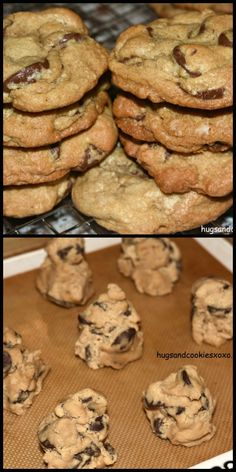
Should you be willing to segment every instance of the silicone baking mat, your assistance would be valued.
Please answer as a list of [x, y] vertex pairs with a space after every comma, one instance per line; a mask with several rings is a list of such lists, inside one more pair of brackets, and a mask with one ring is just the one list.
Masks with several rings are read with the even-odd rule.
[[[44, 3], [43, 5], [38, 3], [24, 3], [4, 2], [4, 15], [19, 11], [36, 11], [40, 9], [53, 6], [68, 7], [80, 14], [89, 29], [92, 36], [110, 50], [112, 49], [119, 34], [131, 25], [150, 22], [157, 18], [156, 14], [148, 4], [142, 3], [72, 3], [68, 2], [60, 3]], [[70, 197], [67, 197], [51, 211], [40, 216], [21, 219], [9, 218], [4, 218], [3, 233], [10, 235], [20, 235], [39, 234], [43, 235], [68, 234], [94, 235], [98, 234], [110, 234], [111, 232], [100, 226], [96, 222], [93, 218], [83, 215], [75, 209]], [[220, 234], [232, 234], [233, 230], [233, 213], [231, 209], [215, 221], [196, 229], [180, 234], [189, 234], [194, 235], [206, 233], [210, 234], [216, 232], [220, 227]], [[114, 96], [115, 91], [111, 92]]]
[[[200, 348], [192, 341], [190, 329], [190, 291], [192, 283], [199, 277], [213, 275], [231, 280], [231, 274], [191, 238], [181, 238], [176, 241], [183, 254], [183, 269], [180, 280], [176, 285], [172, 294], [164, 297], [151, 297], [139, 294], [135, 289], [132, 281], [122, 276], [117, 269], [117, 259], [121, 250], [118, 245], [88, 254], [87, 259], [93, 271], [96, 295], [105, 290], [108, 283], [115, 282], [123, 288], [141, 316], [145, 345], [142, 359], [128, 365], [122, 371], [115, 371], [108, 367], [94, 372], [81, 360], [74, 356], [74, 345], [78, 336], [77, 327], [77, 315], [84, 309], [74, 308], [69, 310], [61, 308], [43, 299], [35, 288], [36, 270], [6, 279], [4, 287], [5, 313], [5, 323], [23, 335], [24, 342], [30, 350], [41, 349], [43, 358], [51, 367], [51, 371], [45, 380], [43, 390], [35, 400], [31, 408], [20, 418], [6, 411], [4, 423], [4, 468], [9, 469], [19, 468], [30, 469], [43, 469], [43, 455], [37, 443], [37, 427], [43, 417], [53, 410], [57, 403], [68, 395], [86, 387], [91, 387], [107, 396], [110, 419], [109, 441], [118, 451], [118, 460], [114, 468], [127, 469], [131, 468], [142, 469], [188, 468], [192, 466], [231, 449], [232, 429], [231, 431], [232, 399], [231, 359], [195, 359], [191, 363], [182, 359], [166, 360], [157, 359], [156, 353], [181, 352], [198, 352], [231, 353], [231, 341], [218, 348], [204, 345]], [[213, 421], [217, 428], [216, 434], [210, 441], [194, 447], [173, 446], [169, 442], [155, 437], [142, 409], [141, 399], [142, 393], [151, 382], [162, 379], [182, 366], [190, 363], [197, 366], [207, 385], [217, 401], [217, 405]]]

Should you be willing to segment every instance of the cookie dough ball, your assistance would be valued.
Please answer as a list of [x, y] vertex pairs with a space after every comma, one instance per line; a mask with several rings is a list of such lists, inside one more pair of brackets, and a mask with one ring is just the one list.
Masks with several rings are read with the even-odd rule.
[[120, 271], [124, 276], [132, 278], [138, 291], [152, 296], [165, 295], [172, 291], [174, 283], [178, 280], [181, 268], [181, 254], [176, 244], [167, 238], [123, 238], [121, 247], [122, 253], [118, 261], [118, 267]]
[[56, 407], [53, 413], [49, 414], [41, 423], [39, 427], [38, 434], [39, 441], [41, 446], [44, 451], [44, 462], [52, 469], [76, 469], [89, 468], [87, 469], [102, 468], [112, 464], [116, 461], [117, 457], [115, 450], [106, 440], [108, 433], [109, 418], [107, 414], [107, 402], [105, 397], [91, 389], [87, 388], [70, 396]]
[[49, 371], [49, 367], [45, 365], [40, 357], [41, 351], [30, 352], [23, 346], [21, 336], [13, 330], [5, 327], [4, 331], [3, 344], [3, 355], [4, 399], [4, 409], [8, 410], [18, 415], [22, 415], [32, 404], [34, 397], [39, 394], [42, 389], [43, 380]]
[[69, 308], [77, 305], [81, 305], [85, 304], [94, 292], [92, 280], [92, 273], [87, 263], [84, 258], [84, 240], [81, 238], [55, 238], [47, 245], [46, 249], [48, 254], [41, 268], [38, 276], [36, 280], [36, 285], [39, 291], [47, 298], [51, 301], [61, 306]]
[[114, 284], [109, 284], [107, 288], [107, 293], [101, 294], [96, 301], [89, 306], [84, 313], [79, 315], [79, 328], [80, 334], [75, 346], [75, 354], [84, 360], [91, 369], [98, 369], [107, 366], [113, 367], [115, 369], [121, 369], [128, 363], [136, 360], [140, 358], [142, 354], [143, 344], [143, 334], [140, 329], [140, 318], [132, 304], [127, 300], [126, 295], [120, 287]]
[[227, 281], [216, 278], [202, 278], [195, 283], [192, 288], [192, 335], [194, 340], [197, 344], [206, 343], [217, 347], [221, 345], [227, 340], [231, 339], [233, 335], [233, 298], [232, 285]]
[[143, 403], [146, 414], [151, 424], [153, 432], [161, 439], [169, 439], [172, 444], [177, 445], [182, 445], [188, 447], [198, 445], [212, 438], [215, 433], [216, 429], [211, 422], [215, 406], [215, 402], [212, 397], [203, 379], [199, 374], [195, 366], [185, 366], [175, 373], [170, 374], [165, 380], [152, 383], [144, 394]]

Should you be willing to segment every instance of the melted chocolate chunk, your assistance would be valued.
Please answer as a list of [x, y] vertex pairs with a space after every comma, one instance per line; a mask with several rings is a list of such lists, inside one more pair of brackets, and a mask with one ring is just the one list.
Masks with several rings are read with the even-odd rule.
[[97, 432], [102, 430], [103, 428], [104, 430], [103, 418], [104, 417], [100, 416], [96, 418], [94, 423], [91, 424], [89, 428], [92, 431], [97, 431]]
[[189, 377], [186, 371], [184, 369], [182, 372], [182, 378], [185, 384], [188, 385], [192, 385]]
[[131, 308], [128, 308], [124, 313], [123, 311], [122, 315], [128, 317], [130, 316], [132, 312], [131, 313]]
[[3, 373], [6, 374], [8, 373], [12, 366], [12, 362], [10, 354], [6, 351], [3, 351]]
[[88, 447], [83, 450], [85, 451], [82, 451], [82, 453], [92, 457], [92, 456], [96, 457], [100, 457], [99, 456], [101, 453], [100, 449], [93, 443], [92, 443], [91, 447]]
[[233, 43], [227, 36], [224, 32], [222, 33], [221, 33], [218, 39], [218, 44], [226, 47], [231, 47], [231, 48], [233, 47]]
[[43, 60], [45, 61], [35, 63], [28, 66], [22, 69], [8, 78], [4, 83], [4, 91], [6, 92], [10, 92], [11, 88], [9, 88], [10, 84], [16, 85], [17, 84], [21, 85], [23, 84], [25, 85], [35, 83], [37, 80], [34, 76], [35, 73], [40, 72], [44, 69], [48, 69], [49, 67], [49, 63], [47, 59]]
[[161, 435], [162, 434], [161, 429], [162, 423], [163, 425], [163, 420], [161, 418], [157, 418], [157, 420], [156, 418], [153, 425], [154, 427], [154, 429], [157, 434], [157, 435]]
[[211, 306], [208, 305], [207, 308], [209, 312], [209, 313], [214, 315], [214, 314], [218, 315], [216, 314], [221, 314], [223, 313], [225, 315], [229, 314], [231, 311], [231, 307], [229, 308], [218, 308]]
[[97, 306], [103, 310], [104, 311], [108, 310], [107, 309], [107, 304], [103, 302], [99, 302], [97, 301], [93, 303], [93, 306]]
[[180, 48], [180, 46], [176, 46], [173, 51], [173, 55], [177, 63], [192, 77], [198, 77], [202, 75], [200, 72], [193, 72], [188, 69], [186, 65], [186, 60], [185, 56], [182, 52]]
[[147, 29], [149, 35], [152, 39], [154, 37], [153, 32], [154, 34], [154, 31], [152, 27], [148, 26]]
[[223, 88], [222, 86], [221, 88], [209, 90], [204, 91], [200, 91], [193, 95], [197, 98], [200, 98], [204, 100], [214, 99], [218, 99], [223, 98], [225, 90], [224, 86]]
[[176, 415], [180, 415], [181, 414], [185, 411], [185, 407], [178, 407], [176, 413]]
[[122, 350], [126, 349], [127, 345], [133, 340], [136, 334], [136, 330], [133, 328], [129, 328], [129, 329], [123, 332], [119, 335], [117, 337], [113, 342], [112, 345], [120, 345], [120, 350]]
[[74, 40], [79, 43], [85, 40], [86, 36], [82, 34], [73, 32], [69, 33], [68, 33], [63, 36], [58, 43], [59, 46], [64, 47], [65, 47], [65, 44], [69, 41]]
[[110, 455], [114, 455], [115, 454], [115, 450], [111, 445], [110, 443], [104, 443], [103, 445], [106, 450], [107, 450]]

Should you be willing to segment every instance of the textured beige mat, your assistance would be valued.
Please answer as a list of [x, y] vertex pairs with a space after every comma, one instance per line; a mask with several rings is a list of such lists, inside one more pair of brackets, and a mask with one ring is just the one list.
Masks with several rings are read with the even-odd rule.
[[[190, 289], [193, 282], [199, 277], [213, 275], [231, 279], [231, 274], [225, 269], [191, 238], [176, 239], [183, 254], [184, 270], [171, 295], [154, 298], [138, 294], [131, 281], [118, 273], [116, 262], [120, 251], [118, 246], [91, 253], [87, 257], [94, 274], [96, 293], [103, 291], [109, 282], [118, 283], [125, 290], [141, 316], [145, 342], [144, 354], [142, 359], [126, 366], [123, 370], [117, 371], [107, 368], [96, 371], [90, 369], [79, 359], [74, 356], [74, 345], [77, 338], [77, 315], [81, 309], [75, 308], [68, 310], [58, 307], [43, 299], [34, 287], [36, 271], [26, 273], [5, 280], [5, 323], [23, 335], [23, 340], [30, 350], [41, 348], [43, 358], [51, 367], [51, 371], [45, 381], [43, 390], [22, 418], [6, 412], [4, 424], [4, 469], [25, 468], [43, 469], [43, 455], [38, 446], [36, 433], [38, 424], [46, 414], [52, 411], [57, 403], [67, 395], [86, 387], [94, 388], [107, 396], [110, 419], [110, 429], [109, 440], [118, 451], [118, 461], [114, 467], [125, 469], [134, 468], [152, 469], [173, 468], [187, 468], [233, 448], [231, 424], [232, 408], [231, 404], [232, 384], [231, 373], [232, 361], [228, 359], [195, 359], [192, 363], [198, 366], [200, 372], [218, 403], [213, 420], [217, 427], [217, 434], [208, 442], [192, 448], [172, 445], [167, 441], [154, 437], [141, 406], [141, 395], [150, 382], [164, 378], [187, 362], [181, 359], [162, 360], [156, 359], [156, 352], [199, 352], [199, 347], [191, 340], [190, 327]], [[200, 350], [207, 352], [231, 352], [231, 341], [219, 348], [204, 345]]]

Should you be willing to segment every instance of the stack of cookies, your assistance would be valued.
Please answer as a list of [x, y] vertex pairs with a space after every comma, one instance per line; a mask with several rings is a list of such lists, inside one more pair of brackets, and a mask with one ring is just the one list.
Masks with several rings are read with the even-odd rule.
[[[109, 227], [113, 229], [131, 227], [133, 232], [154, 232], [159, 233], [180, 231], [184, 229], [190, 229], [213, 220], [223, 213], [231, 206], [232, 198], [232, 15], [204, 10], [175, 15], [172, 19], [159, 19], [147, 25], [132, 26], [121, 34], [111, 55], [109, 63], [114, 84], [122, 90], [115, 100], [113, 109], [117, 124], [120, 130], [120, 138], [126, 155], [136, 159], [141, 168], [135, 163], [125, 164], [125, 155], [119, 157], [120, 162], [132, 178], [132, 188], [126, 188], [126, 203], [135, 197], [136, 211], [134, 218], [138, 219], [138, 213], [144, 217], [137, 227], [126, 218], [130, 208], [123, 208], [123, 222], [119, 214], [119, 224], [114, 223], [114, 209]], [[115, 166], [114, 159], [108, 166]], [[135, 195], [134, 190], [135, 181], [137, 186]]]
[[4, 215], [12, 217], [24, 217], [39, 214], [50, 210], [69, 193], [72, 185], [70, 170], [76, 170], [82, 172], [100, 161], [112, 151], [117, 139], [117, 131], [112, 116], [107, 90], [109, 86], [105, 73], [108, 68], [108, 52], [88, 35], [88, 30], [78, 15], [72, 11], [64, 8], [50, 8], [36, 13], [22, 12], [9, 15], [4, 21], [4, 200]]

